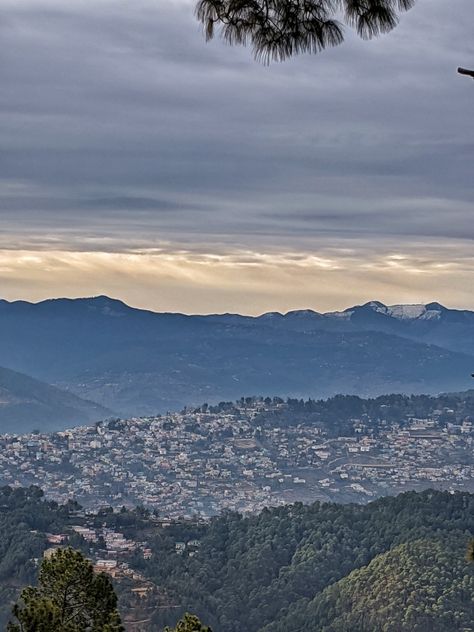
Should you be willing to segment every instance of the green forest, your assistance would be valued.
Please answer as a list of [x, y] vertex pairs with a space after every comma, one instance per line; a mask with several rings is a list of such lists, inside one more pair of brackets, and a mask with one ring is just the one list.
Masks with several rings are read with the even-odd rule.
[[[245, 518], [235, 514], [227, 514], [213, 520], [203, 531], [198, 555], [175, 555], [170, 546], [175, 536], [186, 541], [186, 534], [169, 531], [157, 535], [152, 546], [161, 553], [144, 564], [147, 574], [172, 593], [185, 610], [193, 611], [217, 632], [298, 632], [302, 630], [342, 632], [376, 630], [392, 631], [435, 630], [439, 632], [474, 629], [468, 621], [474, 621], [474, 571], [465, 558], [466, 549], [474, 529], [474, 495], [427, 491], [422, 493], [409, 492], [393, 498], [385, 498], [364, 506], [318, 503], [308, 506], [298, 504], [264, 511], [259, 515]], [[176, 616], [176, 610], [167, 614], [160, 610], [155, 615], [156, 630], [167, 620], [167, 616]]]
[[[147, 539], [153, 555], [147, 561], [139, 554], [132, 554], [127, 562], [156, 585], [156, 607], [146, 629], [155, 632], [174, 625], [187, 612], [192, 612], [215, 632], [429, 632], [474, 631], [474, 567], [466, 558], [466, 551], [474, 530], [474, 494], [429, 491], [419, 493], [409, 492], [396, 497], [387, 497], [365, 505], [339, 505], [331, 503], [297, 504], [272, 509], [247, 517], [228, 512], [206, 523], [179, 521], [165, 526], [160, 519], [144, 510], [111, 512], [105, 509], [89, 522], [113, 526], [133, 539]], [[7, 620], [12, 603], [23, 585], [35, 581], [36, 561], [47, 546], [45, 534], [49, 532], [68, 532], [70, 525], [78, 522], [78, 507], [72, 503], [62, 507], [44, 500], [40, 490], [3, 488], [0, 492], [0, 566], [1, 624]], [[127, 600], [119, 581], [116, 585], [121, 613], [126, 616]], [[78, 539], [71, 544], [93, 557], [99, 553]], [[177, 552], [176, 542], [186, 543], [185, 549]]]

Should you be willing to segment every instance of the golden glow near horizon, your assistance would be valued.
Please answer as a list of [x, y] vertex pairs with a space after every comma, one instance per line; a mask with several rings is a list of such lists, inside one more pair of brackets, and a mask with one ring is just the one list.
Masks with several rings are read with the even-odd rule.
[[74, 297], [104, 294], [121, 299], [133, 306], [160, 311], [177, 311], [187, 313], [237, 312], [248, 314], [309, 308], [319, 311], [329, 311], [376, 299], [388, 304], [438, 301], [452, 307], [474, 309], [473, 285], [474, 257], [469, 254], [468, 243], [464, 248], [440, 249], [417, 253], [415, 248], [408, 252], [363, 253], [349, 249], [341, 249], [314, 254], [301, 252], [258, 252], [250, 251], [220, 252], [199, 252], [165, 248], [119, 252], [50, 250], [0, 250], [0, 297], [5, 299], [38, 301], [53, 297]]
[[[438, 301], [453, 307], [474, 308], [474, 249], [472, 151], [474, 130], [470, 122], [473, 98], [472, 83], [459, 78], [454, 68], [471, 54], [472, 31], [468, 20], [453, 19], [452, 3], [441, 0], [418, 2], [393, 33], [366, 43], [354, 38], [320, 56], [300, 55], [284, 64], [256, 64], [248, 48], [228, 46], [217, 39], [206, 46], [187, 0], [118, 2], [114, 0], [4, 0], [2, 4], [2, 107], [0, 111], [0, 298], [38, 300], [51, 297], [108, 294], [135, 306], [159, 310], [201, 313], [231, 311], [251, 314], [307, 308], [325, 312], [376, 299], [389, 304]], [[470, 14], [472, 0], [456, 1], [458, 16]]]

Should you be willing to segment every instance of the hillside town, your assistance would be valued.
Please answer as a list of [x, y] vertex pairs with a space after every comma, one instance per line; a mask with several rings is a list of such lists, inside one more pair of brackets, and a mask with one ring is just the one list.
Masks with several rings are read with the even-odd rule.
[[280, 399], [247, 399], [226, 407], [205, 407], [152, 417], [111, 420], [51, 434], [0, 435], [0, 484], [13, 486], [38, 485], [44, 490], [46, 497], [61, 503], [71, 500], [96, 510], [103, 506], [122, 507], [145, 506], [164, 519], [198, 516], [206, 518], [226, 510], [250, 512], [295, 501], [309, 502], [319, 500], [366, 502], [374, 498], [411, 489], [429, 488], [474, 491], [474, 465], [472, 457], [474, 426], [470, 417], [460, 418], [448, 410], [436, 409], [426, 418], [411, 417], [399, 422], [364, 416], [352, 418], [344, 436], [335, 435], [329, 424], [309, 422], [295, 412], [290, 423], [270, 423], [269, 419], [283, 411], [288, 415], [288, 404]]

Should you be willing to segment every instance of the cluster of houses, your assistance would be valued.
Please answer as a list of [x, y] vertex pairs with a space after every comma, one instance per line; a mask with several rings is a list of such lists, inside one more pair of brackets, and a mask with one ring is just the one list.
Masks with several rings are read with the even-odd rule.
[[[88, 508], [107, 504], [115, 507], [143, 505], [170, 519], [200, 515], [207, 518], [226, 509], [249, 512], [295, 500], [362, 500], [411, 488], [434, 487], [473, 490], [474, 466], [472, 455], [474, 429], [471, 419], [460, 419], [451, 424], [440, 421], [447, 411], [436, 411], [428, 418], [412, 418], [399, 422], [353, 418], [348, 436], [335, 436], [324, 423], [317, 424], [295, 418], [290, 424], [262, 423], [262, 414], [287, 405], [259, 401], [223, 410], [201, 409], [152, 417], [109, 421], [50, 434], [0, 435], [0, 483], [12, 485], [39, 485], [48, 497], [62, 503], [72, 498]], [[127, 548], [129, 543], [115, 534], [104, 532], [102, 536], [110, 547]]]
[[75, 535], [80, 537], [86, 543], [92, 545], [89, 551], [93, 557], [95, 572], [104, 572], [115, 578], [127, 578], [135, 582], [146, 582], [145, 578], [138, 572], [130, 567], [128, 560], [132, 554], [139, 553], [145, 560], [152, 558], [152, 551], [146, 542], [138, 542], [127, 538], [121, 533], [105, 525], [98, 529], [91, 525], [77, 524], [79, 525], [71, 525], [66, 533], [47, 533], [46, 538], [48, 545], [43, 555], [47, 559], [58, 549], [70, 545], [71, 536]]

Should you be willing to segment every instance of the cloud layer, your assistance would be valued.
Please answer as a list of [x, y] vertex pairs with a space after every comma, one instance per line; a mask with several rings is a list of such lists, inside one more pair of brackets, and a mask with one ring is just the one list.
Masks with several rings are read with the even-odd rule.
[[333, 308], [368, 298], [403, 300], [436, 299], [472, 307], [472, 222], [474, 133], [471, 123], [474, 88], [472, 82], [455, 74], [456, 66], [474, 64], [469, 1], [420, 0], [392, 34], [367, 44], [350, 36], [341, 48], [267, 67], [254, 63], [248, 50], [228, 47], [216, 41], [205, 45], [189, 2], [154, 0], [13, 0], [2, 2], [0, 77], [0, 147], [1, 294], [8, 298], [35, 298], [65, 294], [115, 293], [141, 305], [187, 311], [236, 310], [246, 296], [252, 297], [241, 312], [298, 307]]

